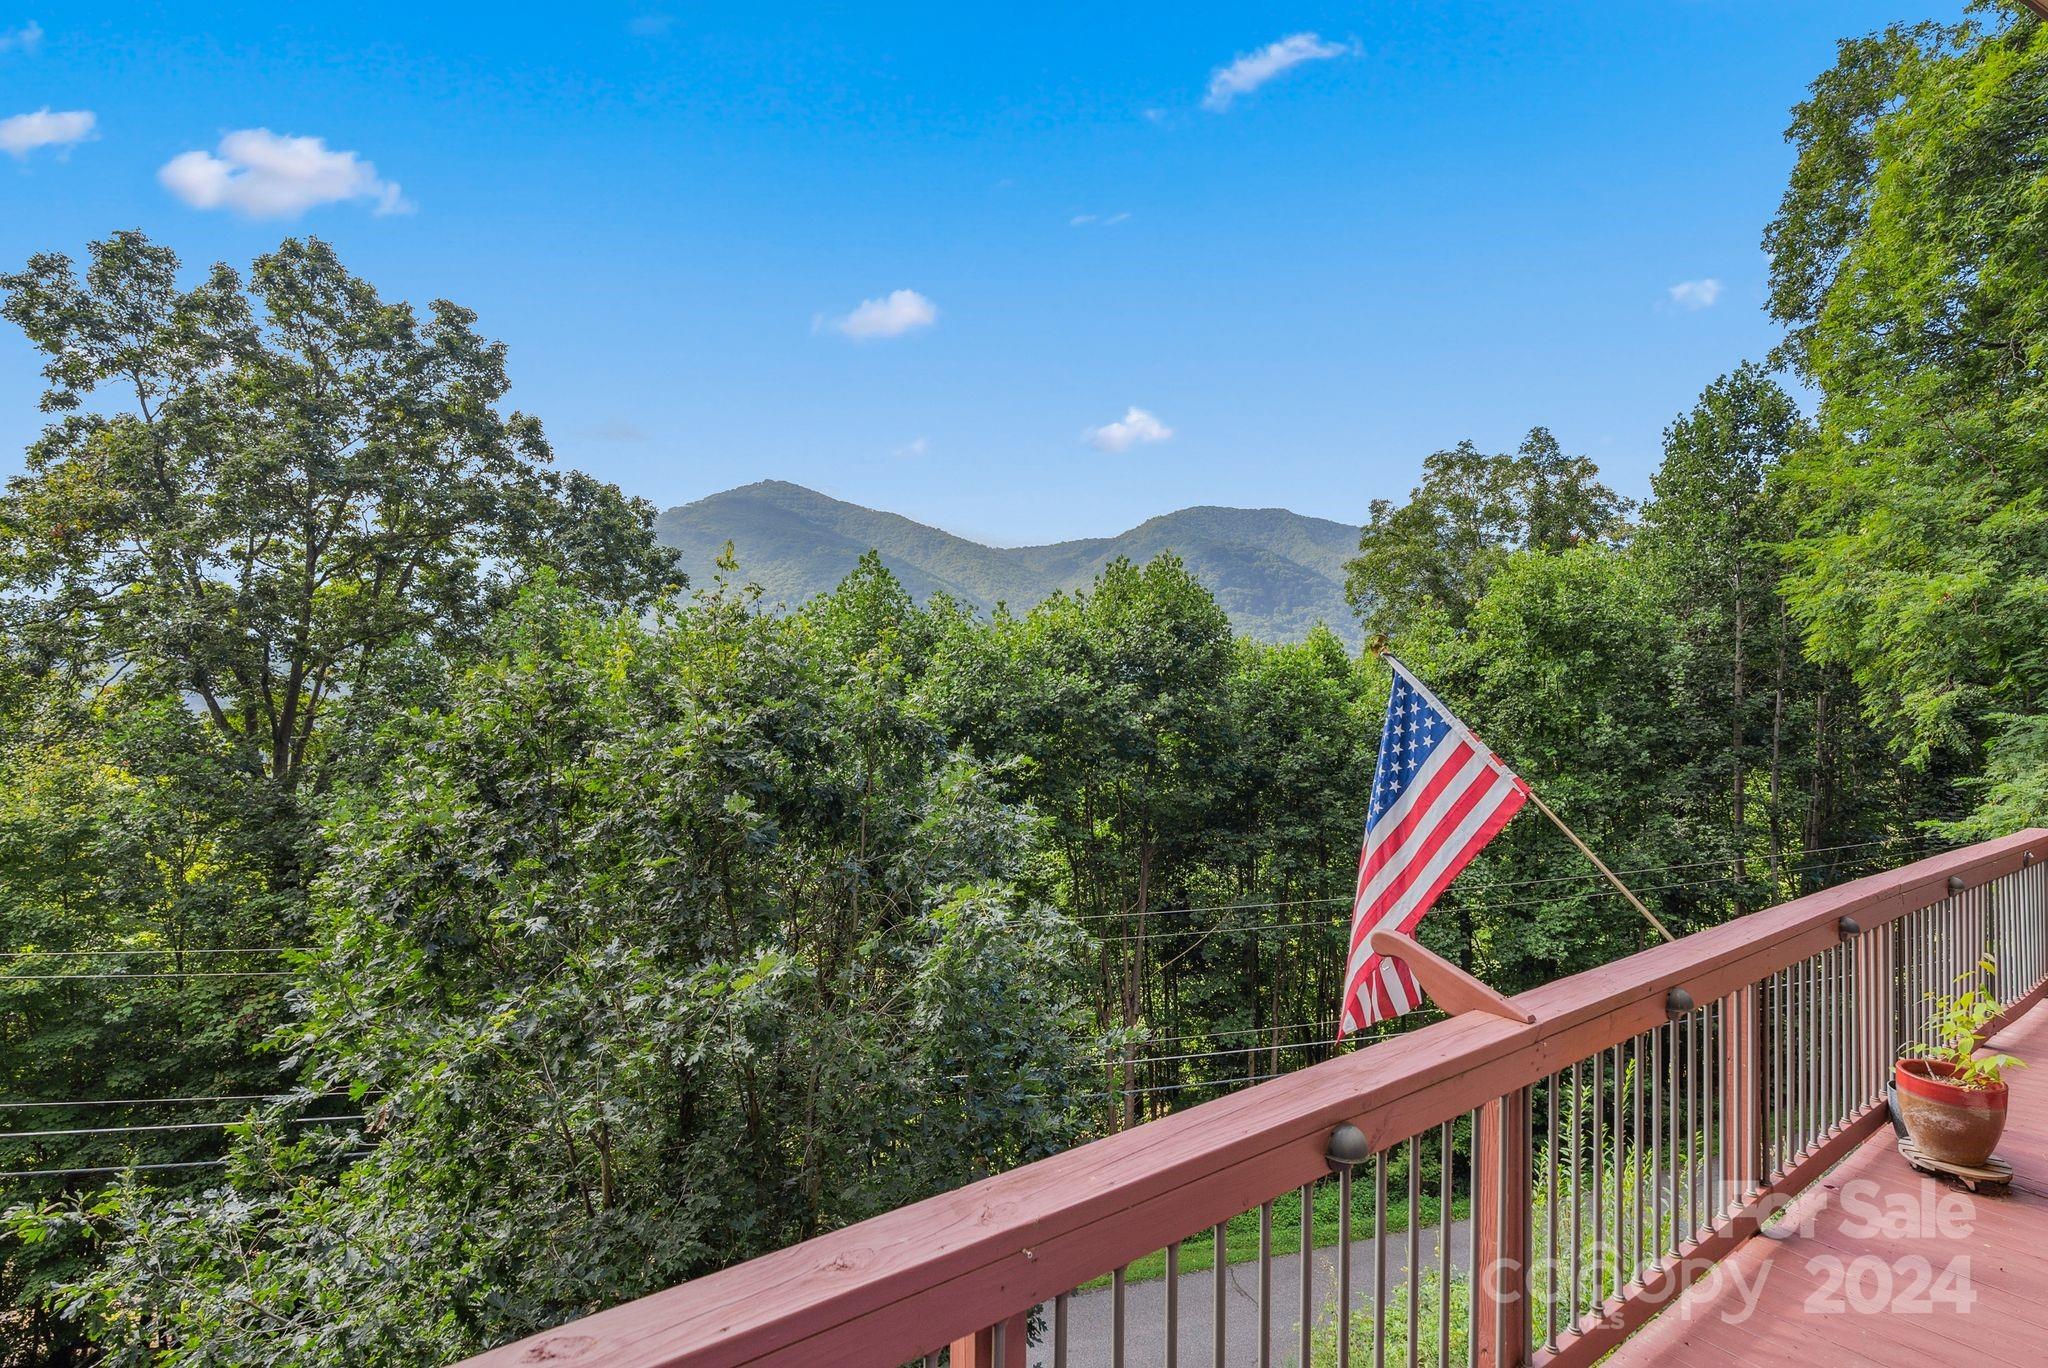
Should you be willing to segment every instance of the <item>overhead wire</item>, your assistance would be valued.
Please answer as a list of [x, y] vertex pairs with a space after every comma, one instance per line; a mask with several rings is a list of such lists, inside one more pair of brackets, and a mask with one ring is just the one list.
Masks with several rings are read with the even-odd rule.
[[[1461, 909], [1469, 912], [1514, 910], [1554, 903], [1621, 896], [1613, 887], [1596, 887], [1584, 890], [1528, 899], [1461, 904]], [[1314, 928], [1337, 929], [1346, 924], [1340, 918], [1279, 923], [1247, 923], [1242, 925], [1205, 928], [1202, 935], [1255, 934]], [[1186, 935], [1185, 931], [1169, 929], [1095, 938], [1098, 944], [1124, 944]], [[1719, 879], [1703, 879], [1654, 885], [1634, 890], [1639, 893], [1652, 893], [1711, 887], [1724, 881]], [[1819, 864], [1788, 867], [1780, 872], [1786, 874], [1810, 873], [1833, 862], [1823, 862]], [[1236, 910], [1227, 906], [1213, 910]], [[1349, 902], [1349, 897], [1334, 900]]]
[[[140, 1123], [120, 1126], [32, 1130], [0, 1133], [0, 1141], [20, 1142], [59, 1137], [85, 1137], [150, 1132], [168, 1132], [198, 1130], [216, 1130], [243, 1123], [239, 1118], [208, 1121], [169, 1123]], [[350, 1122], [359, 1122], [367, 1119], [364, 1114], [329, 1116], [276, 1118], [278, 1124], [293, 1125]]]
[[170, 1104], [212, 1104], [228, 1102], [264, 1102], [292, 1100], [304, 1094], [286, 1093], [281, 1094], [193, 1095], [151, 1098], [90, 1099], [73, 1101], [35, 1100], [0, 1101], [0, 1110], [15, 1110], [19, 1109], [165, 1105]]
[[[1273, 910], [1290, 907], [1352, 902], [1353, 894], [1247, 903], [1225, 903], [1149, 909], [1142, 915], [1147, 918], [1207, 912]], [[1946, 847], [1948, 842], [1906, 839], [1870, 841], [1799, 850], [1797, 857], [1802, 862], [1812, 856], [1882, 846], [1911, 849]], [[1736, 864], [1757, 859], [1747, 855], [1677, 863], [1616, 869], [1616, 875], [1652, 874]], [[1574, 882], [1597, 882], [1604, 877], [1596, 871], [1514, 880], [1516, 887], [1529, 888]], [[1140, 915], [1134, 911], [1077, 914], [1069, 919], [1078, 922], [1133, 919]]]

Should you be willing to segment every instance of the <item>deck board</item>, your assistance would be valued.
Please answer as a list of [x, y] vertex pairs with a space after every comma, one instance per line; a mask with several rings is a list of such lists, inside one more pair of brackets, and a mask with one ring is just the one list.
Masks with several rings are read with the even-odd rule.
[[[2048, 1151], [2048, 1003], [2036, 1006], [1992, 1042], [2036, 1066], [2012, 1075], [2011, 1115], [1999, 1152], [2017, 1171], [2009, 1191], [1974, 1194], [1914, 1172], [1898, 1154], [1889, 1127], [1864, 1143], [1786, 1213], [1789, 1224], [1811, 1226], [1781, 1239], [1754, 1237], [1617, 1350], [1608, 1362], [1618, 1368], [1727, 1368], [1731, 1364], [1781, 1364], [1812, 1368], [1857, 1364], [1926, 1368], [1931, 1364], [2038, 1365], [2048, 1357]], [[1915, 1282], [1914, 1259], [1924, 1259], [1937, 1271], [1954, 1264], [1973, 1301], [1966, 1307], [1938, 1297], [1923, 1309], [1901, 1308], [1879, 1293]], [[1872, 1229], [1857, 1211], [1909, 1200], [1919, 1213], [1942, 1201], [1956, 1214], [1944, 1231], [1921, 1219], [1914, 1231]], [[1860, 1298], [1849, 1297], [1828, 1271], [1831, 1260], [1850, 1270], [1863, 1267]], [[1833, 1284], [1840, 1310], [1828, 1309], [1816, 1298]]]

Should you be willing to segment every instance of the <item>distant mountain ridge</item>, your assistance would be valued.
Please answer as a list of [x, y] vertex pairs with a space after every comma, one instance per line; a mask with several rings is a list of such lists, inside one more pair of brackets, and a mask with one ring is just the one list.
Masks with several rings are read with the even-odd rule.
[[1214, 593], [1238, 631], [1267, 641], [1298, 641], [1320, 620], [1354, 647], [1362, 638], [1343, 597], [1344, 563], [1356, 553], [1358, 528], [1285, 510], [1197, 506], [1155, 517], [1120, 535], [1025, 547], [991, 547], [891, 513], [847, 503], [795, 484], [770, 480], [735, 488], [668, 510], [655, 520], [656, 539], [679, 550], [692, 582], [707, 583], [724, 542], [733, 542], [744, 577], [762, 586], [769, 601], [794, 605], [837, 586], [865, 551], [873, 548], [919, 602], [941, 591], [984, 610], [1001, 602], [1020, 612], [1058, 591], [1086, 587], [1106, 564], [1120, 555], [1141, 563], [1166, 550], [1179, 554], [1191, 573]]

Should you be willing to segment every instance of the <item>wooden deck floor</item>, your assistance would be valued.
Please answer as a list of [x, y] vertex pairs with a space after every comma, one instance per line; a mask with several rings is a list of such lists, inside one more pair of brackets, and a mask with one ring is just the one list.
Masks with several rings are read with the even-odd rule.
[[2012, 1075], [2012, 1113], [1998, 1153], [2015, 1167], [2016, 1179], [2008, 1193], [1975, 1195], [1916, 1173], [1899, 1157], [1889, 1126], [1869, 1140], [1787, 1211], [1785, 1223], [1801, 1227], [1784, 1238], [1754, 1238], [1622, 1346], [1608, 1362], [1623, 1368], [1781, 1364], [1809, 1368], [1856, 1364], [1935, 1368], [1951, 1365], [2035, 1365], [2048, 1364], [2048, 1003], [2037, 1005], [1994, 1042], [2035, 1066]]

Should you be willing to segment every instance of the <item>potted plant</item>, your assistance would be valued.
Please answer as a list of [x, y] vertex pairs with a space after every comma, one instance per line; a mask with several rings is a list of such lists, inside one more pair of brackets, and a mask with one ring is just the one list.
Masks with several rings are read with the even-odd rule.
[[[1979, 985], [1953, 996], [1935, 999], [1932, 1023], [1936, 1044], [1916, 1047], [1919, 1054], [1896, 1062], [1895, 1077], [1899, 1114], [1915, 1148], [1928, 1159], [1957, 1167], [1980, 1168], [1990, 1158], [2006, 1122], [2009, 1091], [2002, 1074], [2007, 1067], [2021, 1067], [2023, 1062], [2007, 1054], [1980, 1055], [1983, 1028], [2000, 1013], [1998, 1002]], [[1979, 965], [1988, 975], [1996, 967], [1987, 959]]]

